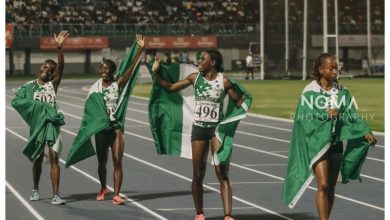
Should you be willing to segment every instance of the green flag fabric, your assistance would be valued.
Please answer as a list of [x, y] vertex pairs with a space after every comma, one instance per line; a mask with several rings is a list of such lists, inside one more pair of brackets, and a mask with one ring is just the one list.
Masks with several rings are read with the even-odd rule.
[[23, 154], [32, 161], [35, 161], [44, 151], [45, 144], [46, 144], [60, 155], [61, 154], [62, 146], [60, 132], [60, 126], [65, 125], [63, 113], [56, 110], [57, 108], [45, 102], [38, 101], [33, 99], [34, 87], [38, 83], [34, 80], [29, 82], [28, 82], [22, 86], [16, 91], [15, 96], [11, 103], [15, 109], [29, 126], [29, 136], [27, 144], [23, 147]]
[[[187, 158], [192, 158], [191, 143], [191, 134], [194, 118], [195, 100], [193, 87], [189, 87], [178, 92], [168, 92], [159, 85], [158, 81], [154, 80], [148, 107], [150, 126], [158, 154], [163, 154], [179, 156]], [[236, 107], [234, 103], [226, 96], [224, 104], [224, 112], [225, 118], [216, 128], [216, 136], [220, 142], [220, 146], [213, 158], [214, 165], [229, 163], [232, 154], [233, 138], [240, 119], [245, 118], [252, 101], [252, 96], [239, 84], [235, 81], [231, 80], [235, 90], [241, 95], [247, 95], [241, 107]], [[165, 80], [171, 83], [176, 82], [185, 78], [190, 74], [198, 71], [197, 67], [187, 64], [172, 64], [168, 65], [162, 64], [160, 67], [160, 72]], [[153, 79], [154, 76], [151, 70], [151, 64], [147, 65]]]
[[[79, 131], [68, 154], [65, 166], [66, 168], [82, 160], [92, 156], [96, 153], [95, 140], [94, 135], [110, 126], [110, 120], [106, 110], [106, 107], [104, 101], [104, 96], [102, 90], [102, 80], [100, 79], [91, 86], [84, 108], [84, 113]], [[138, 78], [139, 74], [141, 56], [137, 57], [140, 49], [135, 42], [132, 47], [119, 65], [118, 72], [115, 76], [115, 80], [122, 76], [134, 61], [136, 64], [129, 80], [123, 88], [119, 90], [119, 95], [117, 108], [114, 115], [116, 120], [117, 126], [124, 130], [126, 111], [128, 104], [128, 100], [131, 93]]]
[[[368, 151], [369, 144], [364, 136], [372, 131], [360, 117], [356, 110], [355, 106], [356, 102], [350, 95], [347, 89], [342, 87], [336, 90], [331, 94], [323, 91], [315, 80], [305, 87], [298, 104], [295, 115], [289, 153], [287, 171], [283, 188], [283, 202], [292, 209], [314, 177], [313, 168], [314, 163], [326, 153], [331, 146], [332, 134], [335, 134], [335, 141], [343, 141], [345, 149], [343, 155], [341, 170], [342, 178], [342, 182], [346, 183], [350, 180], [360, 179], [360, 171]], [[338, 108], [339, 118], [335, 121], [328, 117], [326, 107], [330, 105]]]

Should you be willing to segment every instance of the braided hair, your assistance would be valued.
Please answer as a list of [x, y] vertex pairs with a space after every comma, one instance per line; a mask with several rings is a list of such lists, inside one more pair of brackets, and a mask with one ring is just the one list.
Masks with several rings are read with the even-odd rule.
[[210, 57], [212, 61], [213, 59], [215, 62], [215, 68], [217, 71], [218, 72], [223, 72], [224, 70], [222, 66], [223, 62], [223, 58], [221, 53], [217, 50], [213, 49], [210, 49], [205, 51]]
[[110, 72], [110, 78], [111, 76], [112, 80], [114, 80], [114, 76], [117, 70], [117, 66], [116, 66], [115, 62], [109, 59], [107, 59], [103, 61], [102, 60], [101, 65], [106, 64], [108, 67], [110, 71], [109, 74]]
[[328, 53], [324, 53], [320, 55], [319, 55], [314, 61], [312, 70], [311, 75], [312, 80], [316, 80], [318, 83], [321, 78], [322, 74], [320, 73], [320, 69], [321, 67], [324, 63], [327, 58], [334, 58], [334, 56]]

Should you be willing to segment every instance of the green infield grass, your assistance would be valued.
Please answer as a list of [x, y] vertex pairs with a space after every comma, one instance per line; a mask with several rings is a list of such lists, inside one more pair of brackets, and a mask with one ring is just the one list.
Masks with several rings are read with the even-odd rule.
[[[249, 112], [265, 115], [290, 119], [295, 110], [301, 93], [305, 85], [311, 81], [291, 80], [267, 80], [263, 81], [256, 80], [252, 81], [239, 81], [253, 96], [253, 102]], [[354, 96], [358, 107], [358, 111], [361, 116], [369, 125], [374, 131], [384, 132], [384, 78], [368, 79], [360, 79], [341, 79], [339, 82], [350, 90], [351, 95]], [[134, 87], [133, 95], [145, 97], [149, 97], [152, 83], [139, 83]]]

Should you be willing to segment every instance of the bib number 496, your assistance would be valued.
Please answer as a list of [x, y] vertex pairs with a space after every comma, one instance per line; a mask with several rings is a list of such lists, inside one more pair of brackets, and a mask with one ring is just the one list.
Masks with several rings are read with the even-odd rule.
[[195, 121], [212, 122], [218, 122], [219, 116], [219, 105], [215, 105], [209, 104], [208, 105], [203, 103], [203, 104], [196, 105], [195, 112]]

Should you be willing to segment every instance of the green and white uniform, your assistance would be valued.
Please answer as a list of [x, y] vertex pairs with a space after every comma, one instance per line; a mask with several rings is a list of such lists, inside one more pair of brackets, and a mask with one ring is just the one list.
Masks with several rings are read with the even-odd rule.
[[33, 99], [36, 100], [43, 102], [49, 103], [52, 107], [56, 107], [56, 93], [52, 82], [51, 81], [47, 82], [43, 85], [40, 85], [38, 81], [38, 79], [34, 80], [29, 82], [33, 83]]
[[210, 128], [215, 127], [222, 121], [224, 117], [223, 111], [223, 104], [226, 93], [225, 93], [223, 81], [223, 73], [218, 73], [217, 77], [212, 81], [206, 80], [202, 73], [199, 73], [196, 79], [194, 87], [195, 87], [195, 104], [194, 121], [194, 125], [196, 125], [205, 128]]
[[12, 105], [24, 120], [30, 128], [28, 141], [23, 150], [23, 153], [32, 161], [36, 160], [45, 150], [45, 156], [49, 155], [47, 146], [58, 153], [60, 157], [62, 147], [60, 131], [60, 126], [65, 125], [63, 113], [58, 108], [56, 104], [56, 92], [52, 82], [50, 81], [42, 85], [39, 84], [37, 78], [36, 80], [32, 80], [26, 83], [15, 92], [15, 96], [11, 103]]
[[118, 96], [119, 98], [118, 91], [118, 84], [115, 82], [113, 82], [110, 86], [106, 87], [103, 87], [102, 85], [102, 81], [101, 79], [99, 85], [97, 86], [101, 88], [100, 90], [103, 94], [103, 96], [106, 108], [107, 113], [109, 118], [111, 122], [116, 121], [116, 119], [114, 116], [115, 113], [117, 109], [118, 101]]
[[[52, 81], [49, 81], [42, 85], [39, 84], [38, 79], [33, 80], [34, 87], [33, 85], [33, 99], [36, 100], [50, 104], [50, 105], [58, 110], [56, 104], [56, 92], [53, 85]], [[58, 153], [58, 156], [61, 156], [62, 150], [62, 139], [60, 133], [58, 137], [58, 138], [54, 144], [54, 145], [50, 146], [52, 149]], [[48, 144], [45, 146], [48, 146], [44, 148], [44, 162], [47, 163], [49, 162], [49, 154]], [[57, 127], [58, 131], [59, 133], [60, 131], [60, 127]]]

